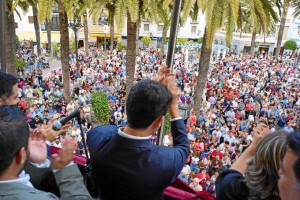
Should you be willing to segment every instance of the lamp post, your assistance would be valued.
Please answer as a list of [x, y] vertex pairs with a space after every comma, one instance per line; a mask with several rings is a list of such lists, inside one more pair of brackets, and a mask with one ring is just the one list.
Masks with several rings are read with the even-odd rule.
[[75, 43], [75, 56], [76, 60], [77, 74], [78, 78], [80, 75], [80, 68], [78, 60], [78, 43], [77, 39], [78, 41], [77, 34], [78, 30], [84, 26], [81, 23], [81, 21], [76, 14], [76, 9], [73, 10], [75, 10], [73, 18], [73, 20], [70, 20], [69, 25], [70, 28], [74, 31]]
[[104, 53], [106, 53], [106, 36], [108, 28], [108, 18], [106, 14], [105, 15], [104, 10], [102, 10], [102, 12], [100, 20], [100, 25], [103, 25], [104, 39]]
[[108, 25], [104, 25], [103, 29], [104, 31], [104, 51], [106, 54], [106, 36], [108, 28]]

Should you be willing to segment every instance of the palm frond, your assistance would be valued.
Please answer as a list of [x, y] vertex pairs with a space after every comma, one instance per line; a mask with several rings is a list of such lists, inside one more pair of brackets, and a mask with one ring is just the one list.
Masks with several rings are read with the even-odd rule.
[[294, 3], [294, 8], [293, 17], [295, 18], [299, 18], [300, 16], [300, 1], [298, 1]]
[[195, 4], [196, 0], [185, 0], [183, 6], [181, 17], [181, 24], [180, 24], [182, 27], [185, 23], [191, 10], [192, 10], [192, 8]]
[[225, 40], [227, 45], [230, 46], [232, 41], [234, 29], [235, 27], [235, 19], [233, 10], [236, 9], [235, 5], [232, 4], [228, 1], [226, 6], [225, 7], [224, 11], [226, 19], [226, 24], [225, 28], [226, 32], [226, 36]]
[[131, 20], [132, 22], [136, 22], [138, 20], [139, 16], [139, 1], [137, 0], [127, 0], [128, 4], [128, 11], [130, 15]]
[[122, 30], [124, 25], [124, 21], [126, 17], [127, 13], [127, 9], [128, 3], [127, 5], [127, 0], [118, 0], [116, 3], [116, 22], [117, 26], [120, 31]]
[[240, 0], [231, 0], [231, 2], [229, 2], [231, 6], [229, 6], [233, 9], [231, 9], [234, 19], [235, 23], [238, 19], [239, 14], [239, 10]]

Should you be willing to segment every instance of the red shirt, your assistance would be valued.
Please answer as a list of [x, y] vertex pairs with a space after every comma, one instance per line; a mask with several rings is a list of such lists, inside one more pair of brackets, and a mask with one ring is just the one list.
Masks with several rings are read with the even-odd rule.
[[205, 174], [205, 178], [204, 175], [202, 173], [198, 173], [196, 176], [196, 178], [200, 179], [200, 180], [204, 178], [206, 179], [210, 179], [210, 177], [208, 173]]
[[22, 99], [18, 104], [22, 109], [26, 110], [26, 109], [28, 105], [26, 101], [22, 101]]

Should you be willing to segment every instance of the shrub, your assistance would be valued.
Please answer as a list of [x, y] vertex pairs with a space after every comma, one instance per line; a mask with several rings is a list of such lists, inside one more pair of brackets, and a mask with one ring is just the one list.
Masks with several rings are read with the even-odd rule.
[[177, 38], [176, 44], [181, 45], [187, 44], [187, 42], [188, 42], [186, 38]]
[[102, 124], [106, 124], [109, 122], [110, 114], [108, 103], [108, 98], [105, 92], [94, 92], [91, 99], [92, 107], [92, 111], [93, 109], [95, 119]]
[[15, 63], [16, 69], [21, 69], [25, 67], [26, 67], [26, 63], [23, 59], [16, 56], [15, 57]]
[[200, 44], [202, 44], [203, 40], [203, 37], [200, 37], [197, 42]]
[[289, 50], [293, 50], [294, 52], [297, 48], [297, 43], [293, 40], [289, 40], [285, 42], [284, 45], [284, 49]]
[[144, 43], [142, 44], [147, 46], [150, 45], [152, 43], [152, 39], [148, 36], [144, 36], [141, 40], [141, 42]]

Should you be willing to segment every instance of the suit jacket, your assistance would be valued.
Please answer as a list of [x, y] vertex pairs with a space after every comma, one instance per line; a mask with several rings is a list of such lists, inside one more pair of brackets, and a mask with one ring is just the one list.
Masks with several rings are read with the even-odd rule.
[[[55, 178], [61, 195], [61, 199], [77, 199], [79, 200], [92, 199], [83, 183], [83, 179], [77, 166], [78, 165], [72, 165], [65, 168], [54, 173]], [[53, 194], [41, 191], [23, 184], [17, 183], [0, 183], [0, 200], [45, 200], [60, 199]], [[38, 169], [31, 168], [31, 170], [35, 170], [38, 171]]]
[[132, 200], [137, 199], [163, 199], [163, 190], [168, 186], [175, 181], [177, 177], [180, 173], [187, 159], [189, 152], [189, 144], [183, 120], [182, 119], [171, 122], [171, 130], [173, 137], [174, 147], [158, 146], [151, 143], [149, 139], [136, 140], [120, 136], [116, 127], [111, 125], [106, 125], [100, 126], [90, 131], [88, 135], [88, 143], [94, 175], [98, 185], [100, 196], [102, 200], [111, 199], [118, 199], [116, 200], [128, 199]]

